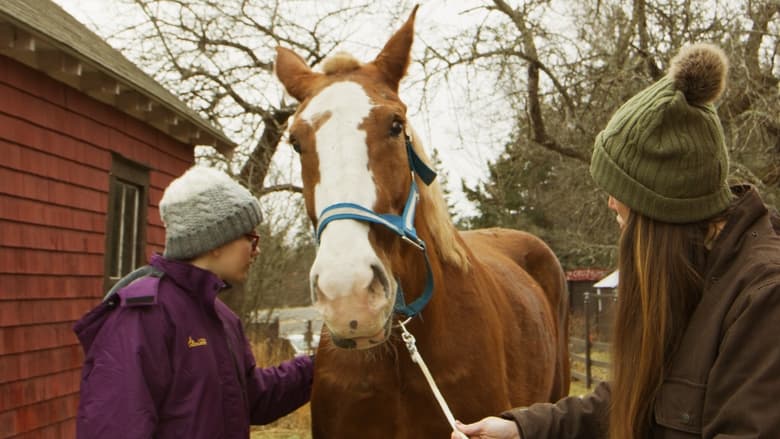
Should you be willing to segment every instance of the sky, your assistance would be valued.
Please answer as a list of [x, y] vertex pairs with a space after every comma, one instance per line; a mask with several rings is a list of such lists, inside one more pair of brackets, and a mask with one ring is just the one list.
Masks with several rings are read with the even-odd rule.
[[[461, 190], [461, 180], [471, 187], [486, 179], [488, 162], [495, 159], [500, 152], [500, 147], [512, 128], [511, 117], [497, 118], [486, 109], [473, 106], [463, 87], [442, 87], [427, 91], [428, 99], [424, 101], [421, 79], [423, 71], [413, 64], [401, 86], [400, 95], [409, 108], [409, 118], [416, 131], [421, 135], [429, 154], [436, 148], [448, 178], [448, 189], [458, 217], [472, 215], [477, 211], [464, 197]], [[422, 50], [420, 40], [430, 44], [456, 33], [479, 19], [474, 11], [479, 2], [471, 0], [427, 0], [422, 3], [416, 19], [416, 39], [415, 50]], [[120, 0], [53, 0], [75, 17], [100, 35], [107, 35], [129, 21], [141, 18], [138, 11]], [[386, 23], [367, 23], [356, 31], [339, 49], [348, 51], [364, 61], [372, 59], [390, 36], [403, 22], [392, 25]], [[296, 161], [289, 148], [280, 148], [275, 160], [282, 173], [289, 173], [291, 181], [298, 181]], [[501, 97], [485, 82], [485, 95], [496, 95], [487, 100], [490, 109], [501, 108]], [[405, 1], [410, 12], [416, 2]], [[480, 90], [472, 82], [470, 91]]]

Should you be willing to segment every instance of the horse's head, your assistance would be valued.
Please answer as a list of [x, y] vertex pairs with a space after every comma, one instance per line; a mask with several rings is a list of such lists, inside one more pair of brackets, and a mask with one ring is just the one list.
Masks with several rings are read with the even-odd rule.
[[[312, 71], [300, 57], [287, 49], [277, 48], [276, 74], [288, 92], [301, 103], [290, 127], [290, 141], [300, 157], [306, 210], [313, 224], [317, 225], [324, 209], [338, 203], [352, 203], [379, 213], [400, 214], [404, 209], [411, 182], [405, 141], [407, 133], [406, 107], [398, 97], [398, 85], [408, 68], [416, 8], [408, 20], [390, 39], [377, 57], [371, 63], [361, 64], [350, 56], [342, 55], [325, 62], [322, 74]], [[399, 240], [393, 233], [357, 220], [341, 220], [329, 223], [320, 236], [319, 248], [310, 273], [311, 294], [314, 304], [321, 312], [336, 345], [343, 347], [368, 348], [385, 341], [389, 333], [397, 285], [391, 266], [392, 255], [398, 253]]]

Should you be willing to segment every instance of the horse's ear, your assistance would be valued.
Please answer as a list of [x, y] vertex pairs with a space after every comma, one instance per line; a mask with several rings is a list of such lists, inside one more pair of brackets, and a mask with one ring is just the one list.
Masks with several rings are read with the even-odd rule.
[[300, 102], [303, 102], [311, 93], [313, 81], [321, 74], [312, 71], [311, 69], [301, 57], [291, 50], [281, 47], [276, 47], [277, 54], [274, 68], [276, 76], [281, 82], [288, 93]]
[[404, 25], [391, 37], [373, 63], [383, 75], [388, 84], [396, 93], [400, 82], [406, 73], [410, 60], [410, 53], [414, 35], [414, 23], [417, 10], [420, 5], [416, 5]]

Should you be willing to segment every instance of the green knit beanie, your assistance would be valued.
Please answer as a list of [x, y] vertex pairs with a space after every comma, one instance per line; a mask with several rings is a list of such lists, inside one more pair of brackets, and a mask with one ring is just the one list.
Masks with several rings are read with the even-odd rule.
[[682, 49], [672, 61], [669, 73], [659, 81], [635, 95], [617, 110], [606, 127], [596, 138], [590, 168], [590, 172], [597, 185], [631, 209], [653, 219], [671, 223], [688, 223], [708, 219], [724, 210], [730, 203], [731, 193], [726, 182], [728, 174], [728, 157], [721, 125], [713, 103], [724, 90], [729, 61], [721, 49], [707, 44], [696, 44]]

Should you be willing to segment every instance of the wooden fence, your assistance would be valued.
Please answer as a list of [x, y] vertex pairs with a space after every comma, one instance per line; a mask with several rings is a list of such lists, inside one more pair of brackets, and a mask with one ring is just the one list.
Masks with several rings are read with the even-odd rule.
[[593, 340], [593, 318], [604, 318], [601, 314], [606, 314], [608, 318], [612, 318], [611, 313], [604, 312], [605, 307], [601, 306], [606, 302], [610, 310], [613, 306], [617, 299], [617, 295], [613, 293], [601, 293], [597, 294], [586, 292], [584, 296], [584, 338], [569, 337], [570, 351], [570, 359], [574, 360], [578, 360], [584, 363], [584, 372], [582, 372], [572, 369], [571, 373], [572, 377], [584, 382], [586, 387], [589, 388], [593, 385], [593, 368], [596, 367], [604, 369], [609, 369], [610, 365], [608, 361], [598, 360], [593, 358], [593, 353], [594, 349], [600, 352], [611, 352], [611, 347], [610, 343]]
[[282, 308], [258, 310], [249, 318], [248, 330], [253, 331], [260, 337], [281, 338], [288, 340], [292, 345], [297, 354], [313, 354], [318, 344], [322, 325], [322, 320], [317, 311], [312, 307], [292, 307], [290, 308]]

